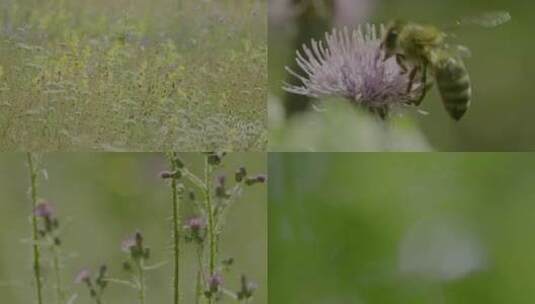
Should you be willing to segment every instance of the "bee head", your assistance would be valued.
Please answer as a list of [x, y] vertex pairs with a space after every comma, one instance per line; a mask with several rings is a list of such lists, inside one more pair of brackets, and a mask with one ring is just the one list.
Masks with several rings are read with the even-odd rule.
[[399, 34], [402, 30], [405, 25], [405, 22], [397, 20], [392, 22], [391, 22], [387, 29], [385, 33], [382, 41], [380, 47], [385, 53], [384, 61], [396, 54], [398, 48]]

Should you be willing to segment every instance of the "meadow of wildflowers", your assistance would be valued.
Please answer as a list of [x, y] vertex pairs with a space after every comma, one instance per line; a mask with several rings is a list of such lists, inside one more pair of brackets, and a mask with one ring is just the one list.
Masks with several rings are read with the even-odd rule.
[[5, 0], [0, 3], [0, 145], [2, 151], [66, 150], [160, 151], [173, 149], [183, 151], [231, 150], [235, 151], [264, 150], [267, 143], [265, 93], [267, 52], [266, 35], [266, 20], [267, 2], [262, 0], [204, 1], [162, 0], [151, 1], [131, 0], [108, 1], [58, 0], [45, 1], [25, 0]]
[[0, 159], [2, 200], [0, 243], [0, 294], [6, 303], [70, 304], [141, 303], [198, 303], [202, 304], [229, 303], [267, 303], [267, 247], [266, 162], [264, 153], [231, 154], [217, 153], [90, 154], [69, 153], [24, 154], [3, 154]]

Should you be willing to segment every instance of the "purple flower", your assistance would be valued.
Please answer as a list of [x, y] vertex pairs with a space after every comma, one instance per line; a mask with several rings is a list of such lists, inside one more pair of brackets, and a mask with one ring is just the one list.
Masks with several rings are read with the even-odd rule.
[[165, 179], [172, 178], [174, 176], [174, 172], [168, 171], [161, 171], [159, 174], [160, 178]]
[[261, 183], [265, 183], [267, 180], [267, 176], [265, 175], [258, 175], [255, 177], [257, 182]]
[[35, 208], [33, 212], [35, 216], [45, 218], [50, 218], [53, 216], [54, 212], [54, 208], [52, 204], [50, 202], [44, 201], [45, 202], [40, 202]]
[[121, 249], [124, 251], [129, 253], [131, 250], [131, 248], [136, 246], [136, 240], [135, 236], [129, 236], [128, 238], [124, 239], [121, 243]]
[[287, 71], [301, 81], [300, 85], [285, 84], [283, 89], [289, 92], [316, 98], [329, 97], [343, 97], [353, 103], [364, 107], [374, 112], [387, 112], [390, 107], [398, 105], [406, 105], [417, 99], [421, 94], [423, 87], [417, 76], [409, 92], [409, 73], [404, 73], [393, 57], [384, 62], [384, 52], [380, 49], [381, 37], [385, 31], [383, 26], [380, 27], [379, 34], [374, 25], [367, 24], [364, 29], [360, 26], [350, 33], [345, 27], [343, 31], [334, 29], [331, 33], [325, 35], [326, 45], [321, 41], [311, 40], [311, 47], [304, 45], [302, 52], [297, 51], [297, 63], [305, 75], [303, 76], [286, 67]]
[[252, 185], [259, 183], [265, 183], [267, 180], [267, 176], [265, 175], [259, 175], [255, 176], [246, 178], [245, 183], [245, 184], [249, 186]]
[[200, 217], [195, 217], [191, 218], [186, 221], [185, 228], [195, 232], [197, 232], [205, 227], [205, 223], [203, 219]]
[[76, 276], [74, 282], [77, 284], [86, 283], [90, 280], [91, 274], [89, 270], [87, 269], [82, 269]]
[[143, 243], [144, 240], [141, 232], [137, 231], [134, 235], [129, 237], [125, 239], [121, 242], [121, 249], [125, 252], [130, 254], [131, 258], [135, 260], [144, 259], [148, 259], [150, 255], [150, 249], [145, 247]]
[[210, 292], [214, 293], [218, 291], [220, 287], [223, 283], [223, 279], [222, 276], [216, 273], [214, 274], [208, 278], [208, 285]]
[[220, 175], [216, 177], [216, 179], [217, 185], [224, 188], [226, 183], [226, 176], [224, 175]]

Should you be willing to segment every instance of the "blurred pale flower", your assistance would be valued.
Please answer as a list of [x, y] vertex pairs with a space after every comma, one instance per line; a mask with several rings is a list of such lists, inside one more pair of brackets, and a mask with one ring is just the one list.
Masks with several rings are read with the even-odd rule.
[[300, 85], [285, 84], [283, 89], [289, 92], [316, 98], [329, 97], [344, 97], [352, 103], [361, 106], [384, 117], [392, 106], [408, 105], [413, 101], [418, 99], [421, 94], [423, 87], [417, 76], [409, 92], [409, 74], [403, 72], [393, 57], [384, 61], [384, 53], [379, 47], [384, 30], [382, 25], [379, 32], [374, 25], [366, 24], [363, 29], [361, 26], [351, 32], [345, 28], [341, 31], [335, 29], [330, 33], [326, 33], [325, 37], [326, 43], [312, 39], [310, 48], [305, 44], [302, 51], [296, 51], [296, 62], [305, 74], [301, 75], [286, 66], [286, 70], [300, 80]]
[[408, 230], [400, 243], [399, 256], [399, 269], [402, 274], [431, 280], [448, 281], [460, 279], [485, 268], [487, 261], [485, 248], [477, 236], [460, 221], [442, 218], [434, 218], [429, 220], [418, 222]]
[[364, 21], [371, 15], [372, 11], [375, 7], [377, 1], [371, 0], [336, 0], [334, 3], [334, 24], [339, 27], [343, 26], [347, 26], [351, 27], [356, 26]]
[[326, 17], [332, 17], [333, 23], [337, 26], [354, 26], [365, 21], [371, 14], [376, 5], [377, 0], [334, 0], [330, 1], [290, 0], [269, 0], [269, 15], [270, 27], [285, 27], [305, 12], [312, 7], [316, 14]]

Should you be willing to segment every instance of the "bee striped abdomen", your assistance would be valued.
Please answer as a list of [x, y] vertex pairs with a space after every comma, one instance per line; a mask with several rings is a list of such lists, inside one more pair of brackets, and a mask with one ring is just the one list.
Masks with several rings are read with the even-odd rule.
[[449, 57], [435, 66], [435, 75], [438, 88], [444, 105], [448, 113], [453, 119], [458, 120], [465, 114], [470, 104], [471, 98], [471, 87], [469, 75], [463, 63], [459, 58]]

